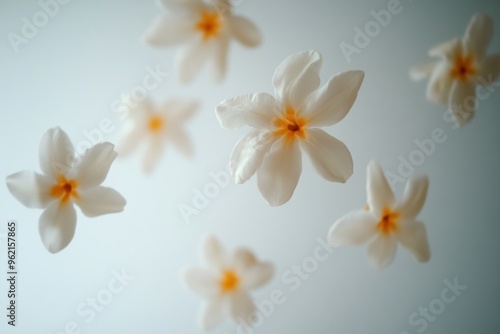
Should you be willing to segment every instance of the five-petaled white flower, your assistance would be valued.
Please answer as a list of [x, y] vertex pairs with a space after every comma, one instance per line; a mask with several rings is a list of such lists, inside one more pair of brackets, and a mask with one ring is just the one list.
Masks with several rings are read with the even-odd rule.
[[468, 123], [473, 118], [476, 108], [476, 86], [482, 87], [491, 85], [496, 80], [500, 73], [500, 54], [486, 55], [487, 49], [492, 39], [494, 30], [493, 19], [484, 13], [478, 13], [472, 17], [463, 38], [456, 38], [432, 48], [429, 52], [429, 56], [442, 58], [439, 62], [425, 64], [413, 67], [410, 71], [411, 79], [418, 80], [430, 77], [427, 89], [427, 98], [434, 103], [448, 104], [457, 125], [462, 126]]
[[255, 310], [255, 306], [247, 291], [261, 286], [271, 279], [274, 269], [271, 263], [258, 261], [252, 252], [244, 248], [239, 248], [232, 255], [228, 254], [215, 237], [210, 237], [203, 243], [203, 257], [207, 267], [194, 267], [186, 270], [183, 274], [183, 280], [192, 291], [206, 299], [206, 303], [202, 310], [200, 321], [202, 329], [209, 330], [214, 328], [230, 314], [238, 323], [246, 325], [251, 321], [249, 318]]
[[100, 186], [106, 177], [113, 161], [117, 155], [112, 144], [106, 142], [98, 144], [89, 149], [80, 157], [76, 158], [72, 143], [64, 131], [57, 127], [48, 130], [42, 138], [40, 145], [40, 153], [39, 158], [42, 174], [26, 170], [10, 175], [6, 179], [7, 186], [12, 195], [24, 205], [30, 208], [41, 208], [45, 209], [39, 220], [39, 232], [44, 246], [52, 253], [58, 252], [65, 248], [72, 240], [76, 226], [76, 212], [73, 204], [78, 205], [85, 216], [92, 217], [122, 211], [126, 203], [125, 199], [115, 190], [107, 187]]
[[169, 12], [155, 21], [146, 34], [146, 41], [153, 46], [182, 46], [176, 57], [175, 66], [179, 80], [184, 83], [191, 82], [205, 62], [209, 61], [215, 79], [220, 82], [225, 76], [227, 64], [227, 56], [230, 39], [234, 39], [248, 47], [255, 47], [261, 43], [261, 33], [251, 21], [244, 17], [232, 13], [230, 1], [226, 0], [214, 0], [207, 2], [200, 0], [160, 0]]
[[143, 162], [143, 168], [145, 172], [150, 172], [157, 163], [162, 155], [166, 142], [169, 141], [183, 153], [187, 156], [192, 155], [193, 151], [192, 143], [183, 128], [183, 123], [187, 120], [197, 111], [199, 104], [197, 101], [182, 99], [172, 99], [165, 101], [161, 107], [155, 108], [149, 99], [145, 99], [134, 106], [129, 103], [129, 112], [127, 124], [125, 126], [123, 137], [117, 146], [117, 150], [120, 156], [125, 156], [134, 150], [143, 140], [147, 141], [147, 150]]
[[367, 168], [367, 192], [368, 202], [365, 209], [352, 212], [339, 219], [330, 229], [328, 238], [330, 243], [335, 246], [347, 244], [361, 244], [369, 241], [368, 255], [371, 262], [380, 269], [392, 263], [395, 256], [398, 242], [413, 253], [417, 260], [424, 262], [429, 261], [430, 253], [425, 225], [421, 222], [415, 220], [422, 208], [427, 194], [428, 184], [428, 179], [426, 175], [413, 176], [408, 180], [403, 198], [400, 203], [396, 203], [393, 193], [381, 168], [376, 162], [372, 161]]
[[363, 71], [349, 71], [335, 75], [321, 89], [319, 73], [322, 62], [321, 55], [315, 51], [306, 51], [287, 57], [276, 70], [272, 81], [276, 98], [266, 93], [242, 96], [223, 101], [216, 108], [217, 117], [222, 127], [235, 129], [245, 125], [253, 127], [252, 131], [240, 139], [233, 150], [230, 159], [230, 171], [236, 183], [245, 183], [256, 171], [259, 190], [271, 206], [283, 205], [291, 198], [298, 182], [302, 168], [301, 150], [305, 151], [318, 173], [327, 180], [335, 182], [344, 182], [351, 176], [353, 169], [352, 157], [348, 149], [343, 143], [317, 127], [335, 124], [344, 118], [353, 105], [364, 76]]

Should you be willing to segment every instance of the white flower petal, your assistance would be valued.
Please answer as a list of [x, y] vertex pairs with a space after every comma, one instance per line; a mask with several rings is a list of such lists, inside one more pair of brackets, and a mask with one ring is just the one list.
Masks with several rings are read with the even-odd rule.
[[203, 244], [203, 256], [206, 263], [211, 267], [215, 269], [220, 269], [225, 267], [227, 263], [227, 256], [226, 251], [217, 238], [213, 236], [208, 236]]
[[472, 54], [476, 55], [479, 59], [483, 58], [485, 54], [487, 49], [490, 44], [493, 37], [494, 29], [494, 25], [493, 21], [491, 17], [484, 13], [476, 13], [472, 18], [466, 30], [463, 41], [464, 41], [464, 51], [468, 54]]
[[65, 175], [71, 171], [75, 158], [73, 146], [67, 134], [63, 130], [57, 127], [48, 130], [42, 137], [39, 150], [39, 156], [40, 166], [45, 175], [50, 176], [54, 179], [57, 179], [59, 175]]
[[196, 100], [182, 99], [173, 98], [166, 101], [160, 108], [160, 112], [168, 119], [172, 122], [179, 123], [186, 121], [192, 117], [198, 110], [200, 106], [200, 102]]
[[265, 157], [257, 173], [257, 181], [260, 192], [271, 206], [279, 206], [289, 201], [298, 183], [302, 169], [302, 165], [301, 154], [298, 145], [294, 142], [288, 144], [284, 138], [280, 142], [276, 142], [273, 146], [274, 149]]
[[250, 319], [249, 318], [251, 314], [255, 311], [255, 306], [252, 300], [246, 292], [241, 290], [234, 293], [230, 296], [231, 306], [231, 313], [235, 321], [239, 324], [244, 325], [248, 323]]
[[437, 64], [438, 63], [435, 62], [431, 63], [421, 64], [419, 65], [413, 66], [410, 70], [409, 74], [411, 79], [415, 81], [418, 81], [429, 78], [431, 76], [437, 65]]
[[449, 104], [453, 116], [455, 121], [458, 126], [463, 126], [470, 122], [473, 118], [476, 110], [476, 89], [475, 84], [471, 81], [464, 82], [460, 81], [455, 81], [451, 90], [449, 100]]
[[114, 149], [114, 145], [108, 142], [99, 143], [87, 150], [79, 160], [74, 169], [74, 176], [78, 183], [78, 187], [82, 189], [86, 189], [95, 187], [101, 184], [105, 179], [113, 162], [117, 155], [117, 153]]
[[275, 137], [272, 132], [265, 130], [254, 130], [242, 137], [237, 143], [232, 151], [229, 163], [231, 174], [236, 183], [240, 184], [245, 182], [254, 175], [261, 165], [264, 158], [270, 149], [275, 140]]
[[427, 99], [432, 102], [440, 104], [447, 104], [448, 102], [450, 93], [454, 80], [450, 74], [452, 69], [450, 64], [446, 62], [439, 62], [436, 66], [429, 80], [426, 93]]
[[190, 138], [185, 131], [181, 128], [177, 127], [178, 128], [170, 128], [166, 133], [167, 138], [168, 138], [175, 148], [185, 155], [191, 157], [194, 152], [194, 148]]
[[396, 252], [397, 248], [397, 239], [391, 236], [387, 236], [383, 234], [379, 234], [370, 244], [368, 247], [367, 252], [370, 261], [376, 268], [381, 269], [387, 266], [392, 263], [395, 257]]
[[211, 57], [212, 49], [209, 44], [211, 42], [206, 42], [196, 39], [191, 39], [191, 42], [180, 50], [178, 52], [175, 59], [175, 67], [179, 81], [183, 84], [190, 83], [199, 72], [206, 61]]
[[195, 34], [195, 21], [184, 16], [174, 15], [168, 14], [170, 15], [165, 15], [156, 19], [145, 34], [144, 40], [150, 45], [157, 47], [172, 46], [181, 44], [190, 39]]
[[186, 14], [197, 13], [206, 8], [206, 6], [203, 1], [199, 0], [160, 0], [160, 3], [168, 10], [176, 13], [174, 14]]
[[363, 244], [376, 236], [377, 228], [376, 230], [377, 219], [371, 212], [363, 210], [359, 210], [347, 214], [335, 222], [330, 229], [328, 233], [328, 240], [330, 244], [334, 246], [349, 245], [353, 244], [356, 245]]
[[206, 331], [212, 330], [218, 326], [224, 319], [229, 313], [227, 300], [224, 298], [217, 298], [207, 301], [207, 302], [202, 310], [201, 321], [201, 328]]
[[256, 94], [241, 96], [222, 101], [216, 108], [216, 115], [220, 125], [224, 128], [236, 129], [246, 125], [258, 128], [264, 128], [269, 129], [275, 116], [274, 109], [276, 105], [276, 102], [274, 97], [266, 93], [260, 93]]
[[393, 210], [400, 213], [402, 217], [410, 219], [414, 219], [420, 212], [425, 202], [427, 194], [429, 182], [427, 175], [412, 175], [407, 182], [404, 194], [401, 203]]
[[146, 152], [144, 156], [143, 163], [143, 171], [146, 173], [150, 173], [156, 166], [163, 155], [165, 144], [165, 140], [164, 136], [160, 135], [153, 135], [148, 142]]
[[500, 54], [494, 54], [485, 57], [481, 65], [480, 72], [480, 77], [482, 77], [483, 81], [479, 81], [479, 83], [484, 85], [484, 82], [488, 82], [488, 85], [490, 85], [499, 78], [500, 74]]
[[211, 43], [212, 50], [212, 60], [211, 67], [214, 80], [219, 83], [222, 82], [226, 75], [227, 69], [227, 61], [229, 42], [229, 38], [225, 36], [220, 36]]
[[410, 251], [411, 251], [418, 261], [423, 262], [427, 262], [430, 258], [431, 253], [428, 241], [426, 229], [424, 224], [420, 222], [416, 221], [412, 221], [411, 223], [401, 224], [397, 234], [397, 238], [402, 245]]
[[41, 175], [32, 171], [26, 171], [21, 171], [7, 176], [6, 180], [6, 184], [11, 194], [20, 202], [28, 208], [46, 208], [55, 198], [50, 195], [51, 188], [54, 184], [53, 180], [45, 175]]
[[462, 40], [459, 38], [454, 38], [454, 39], [444, 42], [429, 50], [428, 54], [432, 57], [440, 57], [449, 61], [453, 62], [456, 56], [462, 52]]
[[254, 23], [248, 19], [244, 17], [237, 15], [231, 15], [226, 18], [226, 22], [229, 26], [229, 30], [233, 38], [242, 44], [248, 47], [256, 47], [261, 43], [262, 39], [262, 35], [260, 31]]
[[125, 198], [115, 190], [111, 188], [100, 186], [77, 193], [79, 197], [74, 199], [75, 203], [79, 206], [83, 214], [89, 217], [93, 217], [106, 214], [121, 212], [126, 204]]
[[186, 284], [190, 290], [202, 297], [208, 299], [214, 298], [220, 294], [220, 288], [218, 282], [218, 277], [211, 271], [203, 268], [193, 267], [195, 268], [190, 268], [185, 271], [182, 276], [183, 280]]
[[71, 202], [61, 205], [58, 200], [48, 207], [41, 215], [39, 221], [39, 232], [43, 243], [47, 250], [52, 253], [56, 253], [64, 249], [72, 240], [75, 232], [76, 224], [76, 212], [72, 203]]
[[125, 156], [129, 154], [137, 148], [146, 134], [145, 129], [135, 123], [130, 122], [125, 126], [125, 130], [123, 130], [123, 135], [121, 139], [118, 143], [116, 147], [117, 154], [121, 156]]
[[351, 154], [345, 144], [327, 133], [320, 129], [315, 128], [307, 130], [306, 140], [300, 140], [300, 145], [309, 157], [314, 167], [319, 174], [328, 181], [345, 183], [352, 174], [353, 172], [353, 162]]
[[267, 262], [262, 262], [264, 263], [259, 263], [249, 266], [242, 270], [241, 274], [242, 276], [242, 285], [244, 289], [252, 289], [257, 288], [265, 284], [272, 278], [274, 271], [274, 267], [271, 263]]
[[393, 192], [386, 178], [382, 169], [378, 163], [372, 160], [367, 167], [367, 201], [369, 206], [369, 210], [374, 213], [375, 217], [380, 217], [384, 209], [392, 209], [395, 201]]
[[322, 63], [321, 55], [317, 52], [312, 50], [299, 53], [290, 56], [283, 61], [278, 67], [275, 72], [272, 80], [276, 98], [282, 102], [284, 108], [291, 107], [298, 109], [308, 95], [319, 87], [320, 81], [319, 73]]
[[324, 126], [336, 124], [346, 116], [356, 99], [359, 90], [364, 78], [364, 71], [349, 71], [337, 74], [329, 80], [327, 84], [313, 92], [307, 97], [301, 112], [301, 116], [308, 118], [308, 126]]

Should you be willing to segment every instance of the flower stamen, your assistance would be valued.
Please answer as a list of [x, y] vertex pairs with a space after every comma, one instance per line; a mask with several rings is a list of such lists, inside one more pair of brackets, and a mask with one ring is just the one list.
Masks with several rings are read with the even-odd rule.
[[196, 25], [196, 29], [202, 32], [204, 40], [207, 40], [218, 35], [220, 31], [221, 27], [221, 18], [217, 12], [204, 12], [201, 14], [201, 18]]
[[390, 233], [395, 231], [398, 229], [397, 220], [399, 216], [398, 212], [393, 212], [386, 208], [383, 212], [381, 220], [378, 222], [377, 226], [376, 226], [379, 231], [386, 235], [390, 234]]
[[220, 281], [220, 286], [222, 293], [229, 293], [234, 291], [238, 288], [240, 280], [237, 274], [232, 270], [227, 270], [223, 272], [222, 277]]
[[454, 65], [452, 69], [450, 74], [452, 78], [457, 79], [463, 81], [467, 81], [471, 77], [476, 75], [478, 71], [474, 63], [474, 58], [471, 56], [466, 56], [459, 54], [455, 59]]
[[288, 106], [282, 118], [277, 118], [274, 123], [277, 128], [275, 131], [275, 135], [280, 136], [285, 136], [286, 141], [293, 141], [296, 136], [303, 139], [306, 137], [306, 131], [305, 126], [307, 125], [307, 121], [303, 118], [298, 117], [294, 109]]
[[63, 176], [58, 177], [58, 183], [51, 188], [50, 195], [53, 197], [60, 198], [61, 203], [63, 204], [69, 201], [70, 198], [73, 197], [78, 198], [78, 194], [76, 190], [78, 183], [74, 180], [68, 180]]
[[155, 115], [150, 117], [148, 125], [150, 132], [156, 133], [160, 131], [164, 126], [165, 120], [161, 117], [157, 115]]

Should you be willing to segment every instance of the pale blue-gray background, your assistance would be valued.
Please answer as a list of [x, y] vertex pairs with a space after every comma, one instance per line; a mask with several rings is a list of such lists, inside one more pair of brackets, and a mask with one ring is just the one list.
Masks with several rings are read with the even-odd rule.
[[[413, 83], [407, 74], [410, 66], [428, 61], [427, 50], [436, 44], [461, 35], [474, 12], [485, 11], [498, 22], [490, 52], [500, 52], [500, 7], [497, 1], [460, 1], [402, 0], [403, 9], [349, 64], [338, 46], [343, 42], [353, 44], [354, 30], [373, 20], [370, 11], [386, 9], [389, 1], [284, 1], [244, 0], [234, 11], [250, 18], [262, 29], [264, 40], [260, 48], [249, 50], [233, 43], [230, 50], [228, 75], [224, 83], [215, 85], [205, 71], [192, 85], [181, 86], [170, 76], [151, 95], [158, 102], [173, 96], [199, 99], [203, 107], [187, 128], [197, 151], [193, 159], [186, 159], [170, 146], [155, 172], [145, 177], [140, 168], [141, 153], [114, 163], [105, 184], [119, 190], [129, 201], [123, 213], [89, 219], [78, 212], [77, 232], [69, 247], [55, 256], [44, 249], [38, 234], [38, 218], [42, 211], [25, 208], [9, 194], [5, 186], [0, 187], [0, 232], [5, 232], [8, 219], [18, 221], [19, 238], [18, 327], [6, 326], [5, 310], [0, 313], [2, 333], [62, 333], [67, 323], [76, 322], [83, 333], [200, 333], [196, 323], [201, 300], [180, 283], [179, 274], [182, 267], [199, 264], [199, 246], [204, 235], [215, 234], [231, 250], [243, 244], [253, 249], [260, 258], [275, 262], [277, 271], [271, 282], [253, 293], [256, 300], [268, 299], [274, 288], [283, 291], [286, 299], [253, 333], [415, 333], [424, 326], [411, 326], [409, 316], [439, 299], [446, 280], [456, 280], [468, 288], [424, 329], [425, 333], [498, 333], [500, 322], [500, 222], [498, 216], [499, 185], [500, 91], [481, 102], [474, 121], [458, 131], [442, 119], [447, 107], [429, 104], [425, 99], [425, 83]], [[153, 49], [141, 41], [151, 22], [164, 11], [152, 1], [73, 1], [61, 6], [58, 13], [16, 55], [6, 37], [9, 32], [20, 34], [23, 16], [30, 18], [41, 9], [37, 1], [0, 1], [0, 66], [1, 116], [0, 175], [5, 176], [23, 169], [38, 169], [38, 144], [47, 128], [61, 126], [76, 144], [85, 139], [84, 131], [96, 129], [103, 118], [110, 118], [115, 129], [104, 138], [115, 143], [124, 122], [109, 107], [116, 99], [142, 82], [149, 66], [171, 70], [175, 49]], [[326, 182], [305, 161], [301, 179], [292, 200], [279, 208], [270, 208], [259, 193], [254, 178], [244, 185], [229, 185], [187, 224], [179, 213], [180, 204], [192, 205], [193, 188], [201, 189], [211, 181], [210, 173], [223, 171], [234, 143], [249, 129], [234, 131], [219, 128], [213, 109], [223, 99], [255, 92], [272, 92], [271, 77], [276, 67], [287, 55], [309, 49], [317, 49], [323, 56], [322, 82], [338, 72], [356, 68], [367, 72], [357, 100], [348, 116], [340, 123], [326, 130], [349, 146], [356, 164], [353, 176], [345, 185]], [[418, 264], [406, 250], [399, 248], [394, 264], [381, 272], [368, 265], [364, 247], [345, 247], [335, 252], [294, 292], [281, 275], [314, 254], [318, 238], [324, 239], [333, 221], [365, 204], [365, 167], [374, 158], [388, 171], [397, 172], [400, 155], [406, 159], [417, 147], [413, 141], [429, 138], [434, 128], [441, 128], [447, 137], [416, 171], [430, 175], [429, 196], [420, 218], [427, 225], [432, 254], [429, 264]], [[106, 288], [115, 271], [123, 268], [135, 278], [89, 324], [76, 312], [78, 305]], [[229, 319], [213, 333], [236, 333], [237, 326]], [[4, 280], [0, 287], [0, 304], [3, 311], [7, 301]], [[0, 267], [6, 262], [5, 242], [1, 239]], [[403, 191], [403, 182], [394, 186], [398, 197]]]

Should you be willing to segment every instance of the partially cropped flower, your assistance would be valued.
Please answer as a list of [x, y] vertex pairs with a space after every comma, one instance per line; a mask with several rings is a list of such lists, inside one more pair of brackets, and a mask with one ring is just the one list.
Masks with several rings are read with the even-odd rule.
[[334, 223], [329, 232], [329, 242], [335, 246], [347, 244], [359, 244], [368, 243], [368, 256], [372, 264], [380, 269], [392, 263], [395, 256], [398, 242], [414, 254], [418, 261], [425, 262], [430, 259], [430, 253], [425, 225], [416, 219], [424, 204], [426, 198], [428, 186], [428, 176], [413, 176], [408, 180], [402, 202], [396, 202], [393, 193], [381, 168], [377, 163], [372, 161], [367, 167], [367, 192], [368, 202], [365, 209], [352, 212], [344, 216]]
[[427, 97], [430, 101], [448, 105], [458, 126], [462, 126], [471, 121], [476, 110], [476, 86], [483, 88], [491, 85], [498, 77], [500, 73], [500, 54], [486, 55], [486, 51], [493, 37], [494, 27], [493, 19], [484, 13], [478, 13], [472, 17], [463, 38], [456, 38], [432, 48], [429, 52], [429, 56], [441, 58], [436, 62], [415, 66], [410, 71], [411, 79], [420, 80], [430, 77], [427, 89]]
[[205, 263], [205, 267], [195, 267], [188, 269], [184, 272], [183, 279], [189, 288], [191, 290], [206, 300], [201, 314], [200, 325], [205, 330], [213, 329], [218, 325], [228, 316], [232, 316], [234, 320], [243, 325], [248, 324], [250, 315], [255, 311], [255, 305], [248, 294], [249, 290], [257, 288], [268, 282], [273, 274], [273, 267], [271, 263], [258, 261], [252, 252], [244, 248], [239, 248], [232, 254], [228, 254], [215, 237], [209, 237], [203, 244], [203, 259]]
[[198, 101], [183, 99], [171, 99], [166, 101], [159, 107], [155, 107], [149, 99], [145, 99], [137, 104], [129, 107], [129, 114], [127, 118], [127, 123], [124, 128], [124, 133], [123, 137], [117, 146], [117, 150], [120, 156], [124, 156], [135, 150], [141, 142], [145, 142], [147, 146], [143, 162], [143, 171], [150, 172], [155, 167], [162, 155], [168, 141], [180, 151], [187, 156], [191, 156], [193, 152], [192, 144], [183, 127], [185, 122], [190, 119], [197, 110], [199, 105]]
[[331, 78], [323, 87], [319, 87], [320, 83], [319, 71], [322, 64], [321, 55], [315, 51], [306, 51], [291, 56], [284, 60], [274, 73], [273, 82], [275, 97], [265, 93], [237, 97], [223, 101], [216, 108], [217, 117], [222, 127], [235, 129], [245, 125], [253, 127], [252, 131], [240, 139], [233, 150], [230, 159], [230, 171], [236, 183], [244, 183], [256, 173], [259, 190], [270, 205], [277, 206], [286, 203], [292, 196], [300, 177], [302, 166], [302, 150], [307, 154], [318, 173], [328, 181], [345, 183], [353, 171], [353, 163], [351, 155], [344, 143], [318, 128], [338, 123], [346, 116], [354, 102], [364, 77], [364, 71], [349, 71], [338, 74]]
[[74, 207], [75, 203], [86, 217], [91, 217], [123, 211], [126, 201], [116, 190], [99, 185], [105, 180], [112, 163], [117, 155], [112, 144], [106, 142], [98, 144], [89, 149], [80, 157], [76, 157], [72, 143], [64, 131], [57, 127], [49, 130], [45, 133], [41, 140], [39, 157], [42, 174], [26, 170], [10, 175], [6, 179], [7, 186], [12, 195], [24, 205], [30, 208], [40, 208], [45, 209], [39, 219], [39, 232], [44, 246], [52, 253], [57, 253], [66, 247], [72, 240], [76, 226], [76, 212]]
[[208, 63], [215, 79], [220, 82], [225, 76], [227, 64], [227, 55], [230, 41], [233, 39], [248, 47], [255, 47], [261, 43], [261, 33], [253, 23], [245, 17], [233, 14], [229, 0], [214, 0], [206, 2], [201, 0], [160, 0], [168, 12], [153, 23], [146, 35], [146, 41], [153, 46], [162, 47], [180, 46], [175, 62], [175, 66], [179, 80], [183, 83], [187, 83], [193, 80], [203, 66]]

